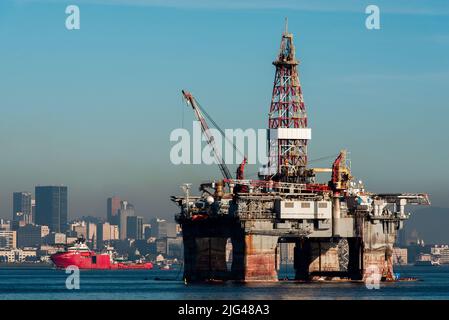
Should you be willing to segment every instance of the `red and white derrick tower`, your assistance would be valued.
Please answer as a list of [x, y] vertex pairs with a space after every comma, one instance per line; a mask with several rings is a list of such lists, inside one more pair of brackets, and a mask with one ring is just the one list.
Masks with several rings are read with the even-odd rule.
[[261, 175], [274, 180], [289, 182], [296, 182], [301, 183], [306, 182], [307, 150], [307, 142], [311, 137], [311, 129], [307, 127], [307, 116], [297, 69], [299, 63], [295, 56], [295, 48], [293, 42], [293, 33], [288, 33], [286, 20], [285, 32], [283, 32], [279, 54], [277, 58], [273, 63], [276, 68], [275, 78], [269, 115], [268, 132], [269, 156], [269, 161], [268, 166], [262, 169], [260, 173]]

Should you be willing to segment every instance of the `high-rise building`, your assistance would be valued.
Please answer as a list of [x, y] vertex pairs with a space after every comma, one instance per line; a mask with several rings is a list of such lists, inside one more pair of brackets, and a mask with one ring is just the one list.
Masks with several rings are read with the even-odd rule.
[[163, 238], [173, 238], [177, 237], [177, 224], [173, 222], [169, 222], [163, 219], [155, 218], [157, 219], [152, 219], [151, 224], [151, 228], [152, 236], [158, 238], [158, 239]]
[[86, 225], [86, 231], [87, 235], [86, 240], [88, 241], [88, 245], [92, 247], [90, 248], [96, 249], [97, 247], [97, 224], [92, 222], [87, 222]]
[[19, 262], [31, 261], [36, 262], [37, 260], [37, 251], [34, 249], [27, 248], [29, 249], [24, 250], [20, 249], [0, 249], [0, 262], [6, 262], [10, 263]]
[[145, 223], [144, 223], [142, 227], [143, 231], [143, 238], [144, 240], [148, 240], [152, 235], [151, 234], [151, 224]]
[[17, 230], [17, 247], [21, 248], [28, 247], [32, 247], [39, 248], [42, 243], [42, 238], [49, 234], [45, 231], [45, 226], [24, 225], [26, 226], [20, 227]]
[[134, 210], [134, 206], [129, 203], [127, 202], [129, 201], [121, 201], [121, 206], [119, 210], [119, 235], [120, 240], [124, 240], [127, 239], [127, 223], [128, 217], [134, 216], [135, 214]]
[[430, 253], [431, 253], [433, 259], [437, 261], [441, 264], [449, 264], [449, 245], [434, 245], [431, 249]]
[[31, 202], [31, 223], [35, 223], [36, 207], [36, 203], [35, 199], [32, 199]]
[[118, 225], [110, 225], [110, 240], [119, 240], [119, 229]]
[[54, 246], [55, 245], [65, 245], [66, 243], [66, 234], [62, 233], [50, 233], [43, 239], [45, 244]]
[[143, 239], [143, 217], [137, 216], [131, 216], [127, 217], [127, 238], [132, 239], [139, 240]]
[[102, 248], [105, 244], [106, 242], [111, 240], [111, 225], [109, 222], [106, 222], [102, 223], [98, 223], [97, 226], [97, 248]]
[[78, 238], [82, 238], [87, 239], [88, 235], [88, 233], [87, 226], [85, 221], [78, 221], [71, 224], [70, 225], [70, 231], [73, 231], [75, 236]]
[[87, 236], [87, 240], [92, 241], [94, 241], [97, 236], [97, 224], [92, 222], [88, 222], [86, 223], [87, 231], [86, 229]]
[[181, 237], [178, 237], [174, 238], [168, 238], [166, 239], [167, 243], [167, 250], [166, 255], [169, 257], [173, 258], [182, 259], [183, 257], [183, 238]]
[[35, 223], [41, 225], [46, 225], [50, 227], [51, 232], [65, 232], [67, 229], [67, 222], [68, 206], [67, 202], [68, 194], [66, 186], [36, 186], [35, 190], [36, 202], [36, 210]]
[[30, 192], [13, 192], [13, 221], [24, 221], [27, 223], [32, 223], [32, 208], [31, 210], [32, 197]]
[[168, 248], [167, 247], [167, 238], [156, 239], [156, 253], [158, 254], [167, 255]]
[[0, 231], [3, 230], [7, 231], [12, 230], [11, 226], [11, 222], [9, 220], [1, 219], [0, 220]]
[[50, 234], [50, 231], [48, 226], [42, 225], [41, 227], [40, 225], [41, 232], [41, 236], [42, 238], [45, 237]]
[[3, 249], [15, 249], [17, 246], [17, 238], [16, 231], [6, 230], [0, 230], [0, 248]]
[[107, 199], [107, 220], [110, 224], [117, 225], [119, 224], [119, 211], [121, 207], [121, 202], [120, 197], [116, 196], [114, 196]]

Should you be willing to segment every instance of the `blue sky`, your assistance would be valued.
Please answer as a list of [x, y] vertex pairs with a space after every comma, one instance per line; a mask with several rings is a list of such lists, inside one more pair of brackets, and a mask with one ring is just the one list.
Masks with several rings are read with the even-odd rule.
[[[198, 183], [220, 173], [215, 166], [174, 166], [169, 164], [169, 132], [194, 118], [182, 102], [180, 89], [189, 89], [223, 128], [266, 128], [274, 71], [271, 63], [276, 56], [285, 17], [289, 17], [289, 30], [294, 33], [303, 91], [313, 136], [309, 149], [311, 159], [336, 154], [342, 148], [349, 149], [354, 174], [374, 192], [429, 192], [435, 206], [449, 207], [448, 91], [449, 75], [449, 3], [445, 1], [203, 1], [102, 0], [84, 1], [5, 0], [0, 2], [0, 142], [2, 153], [0, 160], [0, 217], [11, 217], [12, 191], [26, 190], [33, 191], [36, 184], [66, 184], [69, 188], [69, 216], [93, 215], [105, 216], [107, 196], [118, 194], [133, 202], [139, 215], [171, 217], [176, 210], [169, 200], [170, 195], [179, 192], [179, 184], [186, 182]], [[65, 6], [78, 3], [81, 11], [81, 30], [71, 31], [65, 29]], [[381, 9], [381, 30], [365, 29], [365, 6], [376, 3]], [[315, 164], [320, 166], [331, 165], [329, 161]]]

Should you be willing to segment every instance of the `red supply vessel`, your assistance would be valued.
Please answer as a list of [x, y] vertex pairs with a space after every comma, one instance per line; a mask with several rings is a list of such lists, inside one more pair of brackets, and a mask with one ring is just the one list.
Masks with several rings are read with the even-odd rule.
[[115, 261], [113, 258], [112, 252], [104, 253], [96, 253], [90, 250], [88, 246], [84, 243], [84, 239], [78, 239], [75, 243], [64, 252], [59, 252], [50, 256], [50, 258], [56, 267], [65, 269], [69, 266], [75, 266], [81, 269], [113, 270], [122, 269], [152, 269], [154, 265], [150, 262], [129, 262]]

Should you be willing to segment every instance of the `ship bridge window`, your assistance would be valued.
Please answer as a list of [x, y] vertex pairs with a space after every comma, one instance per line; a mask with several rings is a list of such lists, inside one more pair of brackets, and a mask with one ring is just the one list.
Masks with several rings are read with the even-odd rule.
[[285, 202], [284, 206], [286, 207], [284, 208], [294, 208], [294, 203], [292, 202]]
[[306, 202], [302, 202], [301, 204], [301, 208], [310, 208], [310, 203]]

